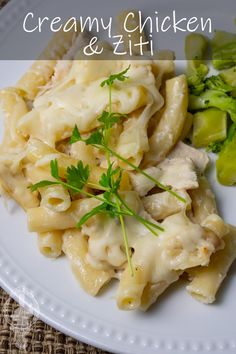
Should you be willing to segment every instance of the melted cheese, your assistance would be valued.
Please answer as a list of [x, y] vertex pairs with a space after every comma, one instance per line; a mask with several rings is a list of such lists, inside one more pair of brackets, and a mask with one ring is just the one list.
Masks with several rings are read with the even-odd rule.
[[[108, 61], [104, 62], [98, 61], [82, 61], [74, 61], [74, 62], [68, 74], [64, 80], [36, 98], [34, 102], [34, 109], [28, 114], [20, 119], [18, 126], [19, 131], [25, 136], [31, 136], [42, 140], [52, 146], [58, 141], [62, 140], [70, 136], [75, 125], [77, 125], [80, 131], [85, 133], [98, 126], [97, 118], [104, 110], [108, 109], [109, 99], [108, 88], [100, 86], [101, 82], [112, 73], [122, 71], [130, 64], [125, 61]], [[129, 78], [127, 82], [115, 83], [112, 90], [112, 100], [113, 110], [127, 115], [151, 102], [148, 111], [144, 111], [140, 119], [140, 129], [143, 133], [143, 128], [147, 129], [147, 124], [152, 115], [163, 105], [163, 100], [155, 85], [155, 78], [152, 72], [152, 67], [146, 63], [142, 62], [132, 64], [129, 73]], [[147, 150], [148, 145], [146, 141], [142, 149]]]
[[[208, 265], [211, 255], [215, 250], [215, 246], [211, 239], [207, 237], [205, 230], [201, 226], [190, 221], [183, 211], [166, 218], [162, 224], [165, 232], [159, 232], [159, 236], [155, 237], [148, 229], [135, 219], [128, 217], [125, 218], [125, 224], [127, 231], [129, 242], [129, 246], [134, 250], [134, 254], [132, 258], [134, 264], [145, 268], [149, 274], [149, 282], [155, 283], [164, 279], [171, 283], [176, 276], [175, 271], [180, 271], [190, 267], [201, 265]], [[88, 256], [87, 258], [91, 265], [102, 269], [108, 265], [115, 267], [121, 267], [126, 261], [126, 256], [124, 252], [124, 244], [121, 227], [119, 221], [104, 215], [97, 215], [89, 224], [83, 227], [82, 232], [89, 237], [88, 250]], [[147, 212], [145, 212], [140, 201], [133, 191], [126, 194], [126, 202], [136, 203], [137, 212], [144, 218], [156, 223]]]
[[[177, 280], [182, 272], [189, 268], [208, 265], [211, 255], [225, 245], [221, 238], [228, 230], [222, 219], [218, 217], [213, 196], [204, 179], [197, 174], [205, 169], [208, 159], [205, 154], [180, 143], [175, 147], [185, 121], [187, 106], [187, 83], [184, 75], [166, 81], [165, 76], [172, 76], [174, 64], [172, 60], [155, 61], [149, 60], [126, 61], [118, 60], [77, 60], [79, 53], [75, 54], [81, 44], [79, 38], [74, 47], [69, 50], [64, 59], [76, 58], [75, 60], [58, 62], [53, 70], [50, 62], [50, 79], [43, 88], [36, 85], [42, 80], [38, 72], [36, 82], [25, 81], [31, 74], [25, 76], [24, 85], [27, 89], [27, 97], [36, 98], [27, 105], [20, 90], [8, 89], [0, 95], [4, 100], [4, 111], [7, 117], [6, 130], [0, 156], [0, 187], [14, 198], [23, 208], [27, 209], [29, 229], [38, 232], [63, 230], [63, 248], [71, 262], [75, 273], [85, 289], [93, 295], [117, 273], [126, 305], [132, 295], [136, 295], [136, 306], [145, 309], [172, 283]], [[101, 202], [94, 198], [82, 198], [80, 193], [71, 197], [67, 190], [63, 200], [68, 203], [58, 210], [46, 203], [50, 190], [46, 187], [38, 193], [32, 193], [29, 188], [30, 183], [53, 179], [50, 173], [50, 161], [58, 159], [59, 173], [62, 178], [66, 177], [67, 168], [81, 160], [90, 167], [90, 174], [86, 191], [93, 193], [93, 189], [97, 189], [102, 174], [108, 166], [104, 152], [80, 142], [72, 146], [67, 142], [76, 124], [85, 138], [100, 124], [97, 118], [105, 110], [109, 109], [109, 94], [108, 87], [101, 87], [101, 82], [111, 75], [125, 70], [129, 66], [128, 79], [123, 82], [116, 80], [112, 88], [112, 111], [125, 115], [123, 119], [111, 129], [109, 143], [111, 148], [137, 166], [149, 167], [144, 171], [163, 184], [170, 186], [188, 201], [185, 205], [167, 192], [146, 195], [156, 185], [140, 173], [135, 172], [126, 164], [119, 163], [124, 170], [119, 193], [122, 198], [135, 213], [154, 224], [159, 225], [156, 220], [163, 220], [161, 226], [165, 229], [156, 236], [134, 217], [124, 217], [135, 276], [131, 280], [125, 251], [123, 234], [119, 219], [103, 214], [99, 214], [89, 219], [78, 232], [75, 227], [78, 221]], [[164, 83], [168, 89], [164, 101], [159, 89]], [[62, 196], [60, 191], [51, 189], [52, 200]], [[151, 126], [156, 126], [156, 134], [152, 135]], [[186, 212], [192, 217], [194, 223], [186, 216]], [[111, 161], [117, 164], [116, 159], [111, 155]], [[35, 90], [30, 92], [31, 85]], [[160, 121], [155, 122], [160, 117]]]

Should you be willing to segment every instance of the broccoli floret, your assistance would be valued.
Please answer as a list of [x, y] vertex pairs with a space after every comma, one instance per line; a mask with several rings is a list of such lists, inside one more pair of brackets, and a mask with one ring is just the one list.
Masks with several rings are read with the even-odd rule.
[[201, 147], [205, 147], [212, 143], [223, 141], [227, 138], [227, 113], [220, 110], [216, 108], [210, 108], [205, 110], [195, 113], [193, 117], [193, 130], [192, 141], [194, 146], [198, 148]]
[[233, 138], [236, 134], [236, 124], [232, 124], [229, 129], [228, 132], [226, 142], [228, 142], [232, 141]]
[[193, 33], [185, 37], [185, 53], [187, 61], [187, 76], [189, 88], [191, 93], [198, 95], [204, 90], [205, 86], [203, 81], [208, 73], [209, 69], [204, 63], [204, 59], [208, 46], [208, 42], [207, 38], [200, 34]]
[[212, 43], [212, 52], [213, 66], [218, 70], [229, 68], [235, 65], [236, 63], [236, 34], [231, 33], [223, 31], [216, 31], [211, 43]]
[[213, 66], [218, 70], [221, 70], [229, 68], [235, 65], [236, 63], [236, 43], [230, 43], [228, 44], [223, 46], [214, 51], [212, 55], [213, 62]]
[[230, 85], [235, 87], [236, 89], [236, 66], [233, 67], [229, 69], [227, 69], [223, 71], [219, 74], [220, 76], [224, 81], [226, 83]]
[[224, 82], [224, 81], [219, 75], [217, 76], [212, 76], [206, 79], [205, 84], [206, 88], [210, 89], [215, 90], [221, 91], [225, 93], [229, 93], [235, 90], [235, 87], [232, 86]]
[[193, 70], [191, 74], [189, 74], [187, 78], [189, 87], [190, 93], [197, 95], [201, 94], [201, 92], [203, 92], [205, 88], [205, 85], [204, 80], [209, 71], [208, 67], [204, 64], [201, 64], [197, 67], [196, 67], [194, 71]]
[[219, 90], [213, 90], [207, 89], [207, 90], [203, 92], [198, 96], [194, 95], [190, 95], [189, 100], [189, 109], [190, 111], [194, 111], [208, 108], [213, 107], [220, 109], [220, 110], [228, 112], [232, 120], [232, 121], [236, 122], [236, 99]]
[[232, 141], [236, 133], [236, 124], [233, 123], [228, 130], [227, 137], [224, 141], [213, 142], [208, 145], [206, 150], [208, 151], [212, 151], [214, 153], [218, 153], [228, 144]]
[[219, 153], [221, 151], [223, 144], [222, 142], [213, 142], [209, 144], [208, 145], [206, 149], [207, 151], [215, 153]]
[[235, 66], [231, 68], [223, 71], [220, 73], [220, 77], [224, 80], [225, 83], [233, 87], [234, 87], [234, 89], [231, 93], [232, 96], [235, 97], [236, 97], [236, 66]]
[[218, 159], [216, 162], [216, 166], [217, 176], [220, 183], [224, 185], [232, 185], [236, 183], [236, 125], [234, 124], [233, 123], [229, 130], [228, 136], [222, 147], [221, 151], [220, 151]]

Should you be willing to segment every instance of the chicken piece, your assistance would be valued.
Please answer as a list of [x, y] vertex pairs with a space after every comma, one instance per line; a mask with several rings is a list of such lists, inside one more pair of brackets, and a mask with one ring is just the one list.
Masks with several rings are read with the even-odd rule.
[[194, 148], [180, 141], [170, 153], [167, 157], [171, 159], [174, 158], [190, 158], [193, 162], [196, 168], [200, 173], [204, 172], [209, 162], [209, 158], [207, 153], [205, 151], [201, 151]]
[[[130, 176], [131, 183], [134, 189], [139, 195], [140, 196], [145, 196], [155, 185], [155, 183], [142, 174], [134, 172], [130, 172], [129, 176]], [[143, 171], [154, 179], [159, 180], [160, 176], [160, 171], [158, 167], [152, 167], [148, 168], [143, 170]]]
[[187, 158], [175, 158], [171, 159], [165, 159], [162, 163], [157, 166], [161, 171], [160, 181], [164, 184], [170, 186], [177, 190], [182, 189], [188, 190], [189, 189], [193, 189], [198, 187], [198, 180], [196, 170], [194, 165], [191, 159]]
[[[186, 190], [191, 189], [198, 188], [198, 180], [196, 171], [193, 163], [191, 159], [187, 158], [174, 158], [172, 159], [166, 159], [160, 164], [156, 167], [151, 167], [144, 170], [144, 172], [161, 183], [166, 186], [171, 186], [175, 190], [179, 190], [184, 189]], [[142, 174], [138, 173], [131, 172], [130, 175], [131, 182], [135, 191], [141, 196], [145, 196], [155, 185], [155, 183]]]
[[192, 200], [192, 214], [193, 212], [192, 218], [195, 223], [197, 223], [202, 224], [207, 217], [213, 214], [218, 214], [215, 196], [206, 178], [207, 177], [201, 176], [199, 179], [199, 187], [196, 189], [189, 192]]
[[186, 200], [185, 204], [167, 191], [153, 194], [149, 196], [143, 198], [142, 200], [144, 207], [149, 214], [156, 220], [162, 220], [169, 216], [179, 212], [183, 210], [189, 209], [191, 205], [191, 198], [185, 190], [181, 190], [176, 193], [180, 196]]

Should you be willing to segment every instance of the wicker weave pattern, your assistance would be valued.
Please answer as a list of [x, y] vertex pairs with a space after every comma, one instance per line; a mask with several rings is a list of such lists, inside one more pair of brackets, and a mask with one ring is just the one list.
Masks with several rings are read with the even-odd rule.
[[105, 352], [77, 341], [70, 337], [66, 336], [40, 321], [35, 318], [30, 320], [33, 324], [29, 332], [24, 334], [23, 339], [23, 349], [19, 343], [19, 336], [23, 333], [20, 331], [12, 330], [11, 318], [12, 314], [16, 313], [16, 310], [19, 309], [19, 305], [13, 300], [0, 288], [0, 354], [24, 354], [28, 353], [37, 354], [41, 353], [48, 354], [105, 354]]
[[[77, 341], [74, 339], [63, 334], [35, 318], [31, 319], [32, 326], [31, 326], [29, 331], [23, 333], [20, 329], [17, 331], [12, 329], [11, 316], [21, 309], [18, 304], [8, 296], [9, 295], [0, 288], [0, 354], [38, 354], [42, 353], [45, 354], [107, 354], [103, 351], [92, 347]], [[0, 0], [0, 10], [6, 3], [10, 0]]]
[[22, 354], [31, 353], [38, 354], [40, 353], [49, 354], [105, 354], [105, 352], [77, 341], [70, 337], [66, 336], [40, 321], [35, 318], [31, 321], [33, 324], [29, 332], [23, 335], [23, 349], [19, 343], [19, 336], [23, 332], [12, 330], [11, 317], [20, 306], [13, 300], [1, 289], [0, 292], [0, 354]]
[[0, 8], [1, 8], [10, 0], [0, 0]]

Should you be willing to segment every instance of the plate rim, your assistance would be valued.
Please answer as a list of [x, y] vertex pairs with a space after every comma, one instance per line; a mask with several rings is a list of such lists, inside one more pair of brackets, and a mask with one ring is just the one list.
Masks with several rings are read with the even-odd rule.
[[[29, 311], [30, 307], [34, 312], [32, 314], [57, 330], [82, 342], [113, 353], [126, 354], [142, 354], [147, 350], [149, 354], [156, 353], [172, 353], [176, 354], [181, 353], [193, 353], [204, 354], [210, 351], [216, 353], [235, 353], [236, 345], [236, 339], [229, 337], [220, 337], [216, 338], [208, 337], [201, 338], [199, 337], [179, 338], [164, 336], [159, 337], [154, 340], [152, 336], [148, 337], [145, 333], [139, 333], [135, 335], [131, 332], [124, 335], [120, 329], [110, 324], [106, 326], [100, 324], [97, 318], [91, 320], [90, 315], [81, 313], [79, 319], [75, 318], [68, 305], [37, 285], [36, 281], [30, 277], [19, 268], [13, 259], [4, 251], [4, 246], [0, 251], [0, 286], [19, 304]], [[40, 311], [32, 307], [32, 303], [28, 301], [29, 297], [21, 298], [21, 290], [31, 293], [39, 306]], [[59, 317], [59, 313], [64, 313], [63, 317]]]

